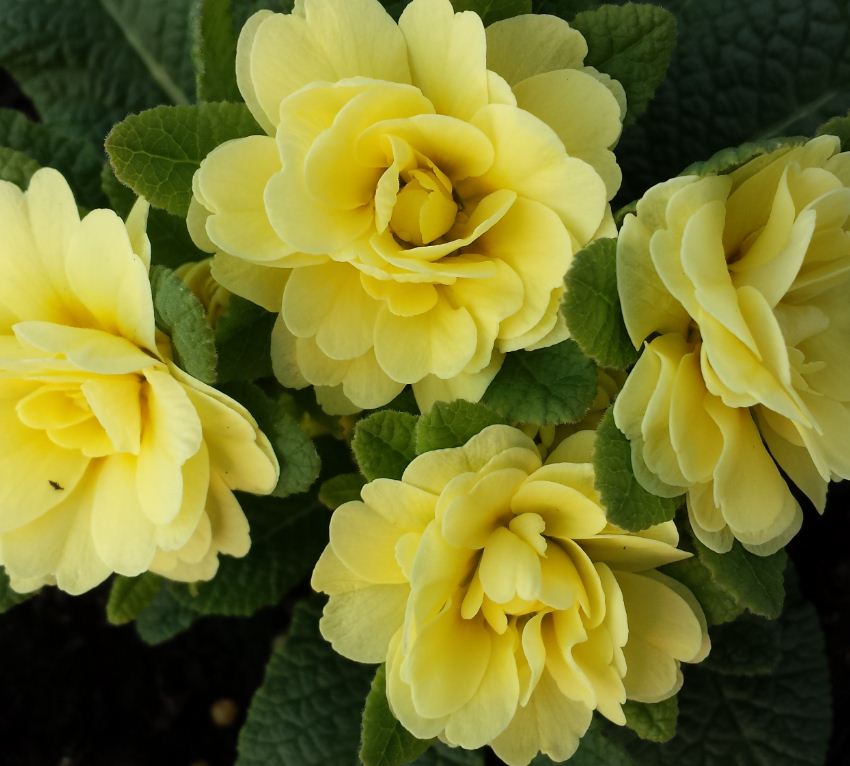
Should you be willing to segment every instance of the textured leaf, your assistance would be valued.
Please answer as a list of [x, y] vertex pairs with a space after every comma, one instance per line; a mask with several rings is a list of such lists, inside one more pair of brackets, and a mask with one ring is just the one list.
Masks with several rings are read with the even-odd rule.
[[3, 0], [0, 16], [0, 66], [10, 72], [33, 103], [44, 121], [86, 138], [99, 146], [111, 125], [130, 113], [168, 102], [186, 101], [191, 94], [183, 92], [186, 84], [191, 84], [191, 64], [186, 38], [188, 31], [188, 0], [76, 0], [72, 2], [34, 2], [30, 0]]
[[[162, 265], [174, 270], [185, 262], [201, 260], [209, 255], [197, 249], [189, 235], [184, 218], [172, 215], [158, 208], [149, 208], [146, 231], [151, 244], [151, 262], [155, 265]], [[103, 164], [101, 175], [101, 186], [109, 202], [109, 206], [125, 219], [137, 198], [136, 194], [116, 178], [108, 162]]]
[[106, 608], [107, 620], [114, 625], [122, 625], [136, 619], [140, 612], [149, 606], [163, 586], [163, 581], [159, 576], [148, 572], [132, 578], [118, 575], [113, 579]]
[[566, 278], [566, 292], [563, 309], [571, 337], [578, 343], [584, 353], [590, 356], [602, 366], [619, 369], [624, 369], [636, 361], [637, 353], [629, 338], [623, 319], [616, 279], [616, 239], [600, 239], [578, 253], [574, 259]]
[[767, 675], [775, 671], [781, 659], [781, 630], [777, 621], [746, 615], [734, 622], [714, 627], [711, 631], [712, 650], [705, 662], [704, 667], [718, 673], [730, 675]]
[[850, 110], [850, 37], [847, 33], [850, 11], [847, 0], [809, 0], [793, 2], [782, 0], [694, 0], [678, 3], [679, 41], [667, 76], [642, 119], [625, 134], [616, 151], [627, 183], [622, 198], [634, 199], [650, 186], [675, 175], [697, 158], [704, 158], [725, 147], [769, 137], [787, 135], [811, 135], [824, 120]]
[[157, 645], [171, 639], [190, 627], [197, 618], [198, 614], [180, 602], [175, 594], [175, 590], [180, 586], [167, 583], [154, 597], [148, 606], [137, 615], [135, 622], [136, 631], [145, 643], [152, 645]]
[[206, 320], [206, 313], [200, 301], [174, 272], [162, 266], [151, 267], [150, 278], [157, 326], [171, 338], [176, 363], [185, 371], [202, 382], [213, 384], [216, 379], [216, 353], [214, 335]]
[[499, 423], [503, 423], [504, 419], [484, 405], [472, 403], [462, 400], [457, 400], [451, 403], [437, 402], [428, 413], [422, 415], [417, 422], [415, 432], [415, 443], [417, 455], [432, 450], [462, 446], [472, 437], [488, 426]]
[[415, 432], [417, 417], [407, 413], [385, 410], [377, 412], [358, 422], [355, 428], [352, 448], [361, 473], [370, 481], [378, 477], [399, 479], [408, 464], [415, 456]]
[[656, 703], [644, 703], [628, 701], [622, 706], [626, 717], [626, 725], [642, 739], [660, 743], [667, 742], [675, 736], [679, 712], [678, 697], [674, 695], [666, 700]]
[[768, 557], [757, 556], [747, 552], [736, 540], [733, 547], [728, 553], [720, 554], [713, 552], [697, 540], [693, 540], [699, 558], [709, 571], [715, 581], [735, 598], [744, 607], [755, 614], [773, 620], [781, 613], [785, 596], [784, 575], [787, 563], [787, 555], [783, 549]]
[[452, 748], [440, 742], [437, 742], [414, 762], [414, 766], [485, 766], [484, 750], [471, 751], [460, 748]]
[[192, 31], [193, 41], [192, 54], [195, 66], [198, 101], [236, 101], [240, 98], [235, 75], [236, 34], [232, 13], [231, 0], [194, 0], [192, 23]]
[[254, 380], [272, 376], [270, 344], [272, 329], [277, 316], [259, 306], [236, 295], [231, 295], [227, 306], [215, 324], [215, 334], [218, 353], [218, 379], [220, 383]]
[[321, 485], [318, 496], [320, 501], [329, 509], [334, 510], [345, 502], [360, 499], [360, 491], [365, 483], [364, 477], [357, 472], [338, 475], [327, 480]]
[[632, 467], [631, 450], [628, 439], [618, 429], [613, 418], [613, 410], [609, 408], [598, 427], [594, 457], [595, 481], [610, 520], [625, 529], [632, 531], [638, 531], [672, 519], [681, 502], [681, 498], [660, 498], [646, 491], [635, 478]]
[[417, 739], [400, 724], [391, 711], [386, 696], [386, 679], [385, 666], [381, 665], [376, 672], [366, 700], [362, 718], [360, 758], [363, 766], [402, 766], [410, 763], [430, 747], [431, 741]]
[[23, 189], [27, 188], [32, 175], [41, 167], [38, 162], [24, 152], [6, 147], [0, 146], [0, 180], [11, 182]]
[[162, 106], [128, 117], [114, 127], [107, 137], [106, 146], [114, 171], [119, 180], [154, 205], [174, 215], [185, 217], [192, 195], [192, 177], [202, 161], [211, 150], [227, 140], [259, 133], [259, 129], [244, 104], [218, 102], [187, 106]]
[[707, 160], [695, 162], [682, 171], [681, 175], [698, 175], [702, 176], [728, 174], [755, 158], [785, 147], [799, 146], [805, 143], [808, 139], [804, 137], [784, 137], [782, 138], [769, 138], [754, 142], [748, 142], [739, 146], [722, 149]]
[[523, 14], [532, 13], [532, 0], [452, 0], [452, 4], [456, 12], [465, 11], [475, 11], [481, 18], [486, 26], [500, 20]]
[[374, 668], [349, 661], [336, 654], [320, 635], [318, 627], [322, 601], [316, 596], [297, 605], [286, 641], [271, 657], [263, 683], [253, 699], [239, 739], [237, 766], [344, 766], [356, 764], [363, 702], [369, 690]]
[[[627, 750], [614, 738], [608, 736], [609, 728], [602, 722], [598, 716], [594, 716], [589, 729], [581, 739], [578, 750], [567, 762], [572, 766], [637, 766]], [[553, 763], [548, 757], [541, 755], [532, 761], [532, 766], [548, 766]]]
[[622, 6], [604, 5], [599, 8], [578, 13], [570, 24], [583, 34], [588, 44], [588, 54], [584, 63], [607, 73], [623, 85], [627, 98], [627, 124], [645, 112], [648, 104], [665, 77], [677, 40], [676, 18], [668, 11], [652, 5], [628, 3]]
[[9, 579], [3, 567], [0, 565], [0, 615], [31, 597], [34, 593], [21, 594], [11, 589]]
[[578, 13], [595, 7], [599, 4], [597, 0], [533, 0], [532, 5], [534, 13], [554, 15], [570, 21]]
[[738, 676], [719, 674], [699, 666], [686, 669], [684, 688], [679, 695], [680, 712], [677, 736], [663, 746], [634, 740], [629, 749], [642, 766], [680, 766], [694, 764], [712, 766], [824, 766], [831, 723], [830, 688], [822, 635], [814, 608], [795, 600], [778, 622], [781, 657], [772, 675]]
[[706, 616], [709, 625], [717, 625], [735, 620], [745, 610], [738, 600], [715, 580], [710, 571], [696, 555], [694, 557], [665, 566], [661, 571], [680, 582], [690, 589], [700, 603]]
[[834, 117], [819, 127], [817, 131], [817, 135], [829, 134], [834, 135], [840, 138], [842, 151], [846, 151], [850, 150], [850, 114]]
[[263, 607], [276, 605], [297, 585], [308, 578], [316, 561], [327, 542], [327, 532], [330, 515], [325, 509], [306, 496], [291, 499], [284, 503], [242, 495], [241, 500], [251, 527], [252, 546], [244, 558], [221, 556], [218, 574], [211, 581], [185, 586], [175, 586], [173, 592], [178, 601], [195, 613], [205, 615], [250, 616]]
[[597, 393], [597, 375], [593, 362], [583, 354], [574, 341], [568, 340], [554, 346], [533, 351], [518, 351], [507, 355], [502, 367], [485, 394], [483, 401], [498, 413], [511, 420], [537, 424], [560, 424], [578, 421], [587, 413]]
[[77, 137], [67, 135], [47, 125], [29, 120], [21, 112], [0, 108], [0, 146], [20, 151], [31, 157], [41, 166], [57, 168], [65, 177], [74, 191], [77, 202], [89, 208], [101, 206], [105, 200], [100, 187], [100, 171], [103, 160], [102, 155], [92, 144]]
[[270, 398], [257, 385], [246, 383], [229, 385], [225, 391], [245, 406], [256, 419], [261, 429], [269, 439], [280, 464], [280, 477], [277, 485], [271, 494], [279, 499], [307, 491], [319, 476], [321, 462], [313, 442], [290, 412], [285, 396], [275, 399]]

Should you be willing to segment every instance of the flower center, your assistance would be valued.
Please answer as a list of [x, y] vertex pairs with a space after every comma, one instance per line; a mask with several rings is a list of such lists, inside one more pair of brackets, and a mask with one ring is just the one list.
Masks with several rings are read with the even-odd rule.
[[401, 180], [406, 182], [397, 196], [390, 222], [390, 227], [396, 237], [405, 242], [418, 246], [430, 244], [448, 232], [454, 223], [458, 208], [452, 197], [451, 182], [441, 173], [430, 170], [416, 169], [402, 174]]

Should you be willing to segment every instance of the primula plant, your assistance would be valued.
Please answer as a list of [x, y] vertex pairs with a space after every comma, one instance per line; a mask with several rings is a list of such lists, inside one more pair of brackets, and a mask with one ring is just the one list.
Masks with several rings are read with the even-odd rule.
[[238, 738], [237, 766], [456, 766], [574, 764], [578, 766], [817, 766], [825, 763], [833, 713], [823, 636], [784, 549], [803, 529], [840, 510], [826, 500], [829, 484], [850, 478], [850, 151], [850, 8], [844, 0], [704, 0], [602, 4], [587, 0], [85, 0], [0, 0], [0, 61], [27, 100], [23, 112], [0, 110], [0, 607], [6, 622], [58, 591], [77, 597], [94, 589], [105, 621], [135, 625], [140, 641], [161, 645], [209, 616], [236, 636], [243, 618], [274, 613], [280, 632]]

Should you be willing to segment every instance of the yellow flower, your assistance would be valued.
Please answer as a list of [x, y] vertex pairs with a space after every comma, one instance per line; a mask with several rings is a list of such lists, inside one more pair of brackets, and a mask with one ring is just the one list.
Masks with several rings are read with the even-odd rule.
[[700, 662], [710, 647], [703, 614], [692, 594], [677, 582], [657, 572], [655, 568], [690, 555], [677, 549], [678, 534], [672, 521], [632, 535], [608, 523], [595, 488], [591, 461], [595, 432], [584, 430], [565, 439], [543, 465], [533, 441], [516, 428], [495, 424], [460, 447], [425, 453], [407, 467], [401, 481], [378, 479], [362, 488], [362, 500], [344, 504], [332, 515], [329, 544], [314, 570], [312, 587], [331, 596], [319, 627], [338, 652], [360, 662], [387, 662], [387, 698], [400, 722], [420, 739], [438, 736], [450, 744], [472, 749], [489, 744], [507, 764], [527, 764], [540, 750], [558, 762], [569, 758], [589, 725], [594, 708], [618, 725], [625, 722], [621, 705], [628, 699], [656, 703], [676, 693], [681, 684], [680, 662]]
[[184, 373], [170, 362], [167, 337], [157, 337], [148, 271], [150, 248], [144, 229], [148, 206], [140, 200], [125, 223], [110, 210], [95, 210], [80, 220], [72, 193], [59, 173], [46, 169], [34, 174], [27, 192], [0, 181], [0, 432], [0, 560], [16, 590], [28, 590], [50, 582], [75, 595], [94, 587], [114, 571], [131, 577], [148, 570], [179, 580], [209, 579], [216, 571], [219, 552], [242, 557], [250, 545], [247, 522], [231, 490], [267, 493], [276, 485], [278, 466], [269, 444], [247, 411], [229, 398]]
[[727, 176], [674, 178], [651, 189], [624, 223], [618, 244], [618, 284], [626, 325], [636, 348], [649, 334], [660, 334], [647, 345], [615, 405], [616, 424], [633, 442], [633, 459], [638, 477], [658, 494], [676, 495], [687, 489], [688, 510], [696, 535], [715, 551], [727, 551], [737, 537], [751, 552], [768, 555], [784, 545], [800, 528], [802, 513], [776, 465], [823, 511], [829, 479], [850, 478], [850, 232], [850, 153], [839, 153], [839, 140], [827, 135], [800, 146], [783, 148], [751, 161]]
[[413, 0], [396, 24], [376, 0], [300, 0], [291, 14], [256, 13], [241, 31], [237, 56], [237, 79], [248, 107], [267, 134], [227, 142], [210, 153], [196, 173], [188, 223], [197, 245], [216, 254], [212, 273], [228, 289], [281, 314], [272, 340], [276, 374], [286, 387], [316, 386], [326, 408], [339, 414], [386, 404], [409, 383], [423, 407], [438, 399], [479, 399], [509, 351], [555, 344], [567, 336], [559, 308], [571, 255], [600, 233], [614, 233], [608, 202], [620, 185], [620, 172], [611, 149], [619, 137], [626, 98], [620, 85], [583, 63], [587, 43], [566, 22], [551, 16], [521, 16], [484, 27], [476, 13], [454, 13], [449, 0]]

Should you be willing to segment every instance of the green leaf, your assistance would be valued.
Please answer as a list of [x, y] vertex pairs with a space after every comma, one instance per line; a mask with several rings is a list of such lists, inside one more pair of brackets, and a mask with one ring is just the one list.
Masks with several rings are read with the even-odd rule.
[[501, 369], [486, 392], [483, 401], [499, 414], [514, 421], [521, 421], [540, 425], [576, 422], [586, 414], [597, 393], [597, 375], [593, 362], [583, 354], [575, 341], [568, 340], [554, 346], [533, 351], [517, 351], [507, 355]]
[[162, 106], [128, 117], [114, 127], [107, 137], [106, 146], [114, 172], [120, 181], [148, 200], [153, 206], [162, 208], [174, 215], [185, 217], [192, 195], [192, 177], [202, 161], [211, 150], [227, 140], [259, 133], [260, 129], [244, 104], [219, 102], [199, 104], [195, 106]]
[[800, 0], [788, 4], [774, 0], [692, 0], [677, 3], [679, 41], [666, 79], [642, 119], [625, 133], [616, 150], [624, 175], [623, 199], [635, 199], [649, 186], [672, 177], [697, 158], [706, 157], [723, 148], [774, 136], [811, 134], [824, 120], [850, 110], [850, 90], [846, 87], [850, 65], [847, 0]]
[[8, 576], [2, 566], [0, 566], [0, 614], [5, 613], [13, 607], [25, 601], [35, 594], [35, 592], [22, 594], [12, 590]]
[[[594, 716], [589, 728], [580, 741], [579, 748], [569, 761], [570, 766], [638, 766], [627, 750], [615, 738], [608, 735], [609, 728], [602, 722], [598, 716]], [[540, 755], [532, 762], [532, 766], [547, 766], [553, 762], [545, 756]]]
[[589, 51], [584, 63], [607, 73], [622, 84], [627, 96], [627, 124], [645, 112], [648, 104], [665, 77], [676, 43], [677, 31], [676, 19], [670, 12], [652, 5], [628, 3], [622, 6], [606, 5], [579, 13], [570, 24], [586, 37]]
[[740, 616], [744, 609], [737, 599], [716, 581], [709, 570], [702, 562], [699, 557], [695, 556], [688, 559], [670, 564], [662, 568], [662, 572], [677, 580], [689, 588], [701, 605], [709, 625], [717, 625], [730, 622]]
[[192, 32], [193, 40], [192, 53], [195, 66], [197, 92], [199, 101], [236, 101], [240, 99], [235, 73], [236, 35], [232, 13], [231, 0], [195, 0], [192, 21]]
[[274, 652], [267, 667], [264, 681], [252, 701], [239, 740], [237, 766], [326, 766], [356, 763], [360, 733], [361, 713], [374, 671], [374, 667], [351, 662], [338, 655], [320, 635], [318, 628], [322, 599], [314, 597], [297, 604], [284, 646]]
[[753, 675], [768, 675], [775, 671], [781, 659], [781, 631], [777, 621], [746, 615], [734, 622], [714, 627], [711, 631], [712, 649], [703, 666], [717, 673], [742, 676]]
[[56, 168], [65, 176], [73, 190], [78, 203], [89, 208], [101, 206], [105, 200], [100, 185], [100, 171], [103, 160], [102, 155], [92, 144], [79, 138], [65, 134], [50, 126], [32, 121], [20, 112], [8, 109], [0, 109], [0, 146], [20, 151], [32, 158], [41, 166]]
[[429, 740], [418, 740], [400, 724], [391, 711], [386, 696], [386, 677], [385, 666], [381, 665], [376, 672], [366, 700], [362, 718], [360, 758], [364, 766], [402, 766], [410, 763], [428, 749], [431, 743]]
[[542, 14], [554, 15], [569, 21], [578, 13], [598, 6], [598, 0], [533, 0], [532, 5], [533, 13]]
[[482, 750], [473, 751], [450, 747], [440, 742], [437, 742], [414, 762], [414, 766], [485, 766], [485, 757]]
[[113, 579], [106, 608], [107, 620], [114, 625], [123, 625], [136, 619], [140, 612], [149, 606], [163, 586], [163, 579], [152, 573], [148, 572], [135, 577], [126, 577], [118, 575]]
[[713, 552], [694, 538], [694, 544], [699, 558], [716, 582], [729, 593], [744, 607], [755, 614], [770, 619], [776, 619], [781, 613], [785, 596], [784, 575], [787, 563], [787, 556], [784, 550], [765, 557], [755, 555], [748, 552], [736, 541], [728, 553], [720, 554]]
[[566, 278], [566, 292], [563, 309], [571, 337], [578, 343], [584, 353], [591, 357], [601, 366], [619, 369], [625, 369], [636, 361], [637, 353], [629, 338], [624, 322], [617, 288], [616, 267], [616, 239], [599, 239], [578, 253], [575, 257]]
[[818, 128], [817, 135], [831, 134], [839, 137], [841, 141], [841, 150], [846, 151], [850, 150], [850, 112], [846, 115], [833, 117]]
[[0, 180], [11, 182], [23, 189], [27, 188], [32, 175], [41, 167], [38, 162], [24, 152], [6, 147], [0, 146]]
[[680, 175], [697, 175], [704, 176], [728, 174], [752, 160], [780, 149], [803, 145], [808, 139], [804, 137], [788, 137], [786, 138], [769, 138], [754, 142], [748, 142], [736, 147], [725, 148], [717, 152], [707, 160], [694, 162], [685, 169]]
[[407, 413], [384, 410], [375, 413], [357, 422], [351, 447], [361, 472], [369, 481], [379, 477], [395, 479], [400, 479], [405, 468], [415, 458], [415, 432], [417, 417]]
[[626, 717], [626, 726], [635, 732], [641, 739], [661, 743], [669, 741], [675, 736], [679, 712], [678, 697], [674, 696], [661, 702], [655, 703], [643, 703], [632, 701], [628, 701], [622, 706]]
[[831, 725], [830, 685], [822, 635], [814, 608], [795, 599], [778, 622], [781, 657], [771, 675], [746, 676], [721, 674], [700, 666], [686, 668], [684, 686], [679, 695], [680, 715], [676, 738], [662, 746], [636, 740], [630, 743], [630, 749], [641, 766], [681, 766], [698, 762], [701, 766], [824, 766]]
[[638, 531], [672, 519], [682, 500], [675, 498], [660, 498], [646, 491], [635, 478], [632, 467], [631, 450], [628, 439], [618, 429], [613, 418], [613, 409], [609, 408], [598, 427], [594, 457], [595, 483], [600, 493], [609, 519], [615, 524], [629, 531]]
[[473, 11], [481, 17], [484, 24], [488, 25], [500, 20], [532, 12], [532, 0], [452, 0], [452, 4], [456, 12], [467, 11]]
[[179, 367], [203, 383], [213, 384], [216, 380], [216, 353], [214, 335], [206, 320], [206, 313], [200, 301], [174, 272], [162, 266], [153, 266], [150, 273], [151, 286], [157, 326], [171, 337], [175, 361]]
[[422, 415], [417, 422], [415, 432], [415, 441], [416, 453], [420, 454], [432, 450], [462, 446], [471, 438], [485, 428], [494, 424], [503, 423], [504, 419], [484, 405], [459, 400], [450, 403], [437, 402], [428, 413]]
[[231, 295], [226, 308], [215, 323], [215, 335], [218, 354], [218, 382], [223, 383], [255, 380], [272, 376], [270, 343], [272, 329], [276, 319], [276, 315], [237, 295]]
[[211, 581], [174, 587], [174, 596], [184, 606], [199, 615], [250, 616], [263, 607], [276, 605], [296, 586], [308, 578], [316, 561], [327, 543], [330, 513], [306, 495], [290, 499], [284, 503], [242, 495], [240, 499], [250, 524], [252, 543], [249, 553], [243, 558], [221, 556], [218, 574]]
[[319, 500], [330, 510], [334, 510], [345, 502], [360, 499], [360, 490], [366, 482], [364, 477], [357, 472], [337, 475], [327, 480], [321, 485], [318, 496]]
[[77, 0], [73, 2], [33, 2], [29, 0], [4, 0], [0, 21], [0, 67], [8, 70], [34, 104], [43, 121], [89, 139], [96, 146], [101, 143], [110, 126], [130, 113], [166, 102], [178, 103], [191, 101], [192, 71], [187, 42], [189, 0]]
[[178, 587], [176, 584], [166, 583], [153, 598], [149, 605], [137, 614], [135, 621], [135, 628], [141, 639], [146, 643], [152, 645], [157, 645], [169, 640], [186, 630], [198, 617], [197, 613], [180, 602], [175, 594]]
[[307, 491], [319, 476], [321, 463], [313, 441], [301, 428], [298, 422], [289, 411], [285, 395], [274, 399], [268, 397], [256, 384], [240, 383], [226, 387], [226, 392], [246, 407], [256, 419], [261, 429], [269, 439], [280, 464], [280, 477], [277, 485], [271, 494], [279, 499]]

